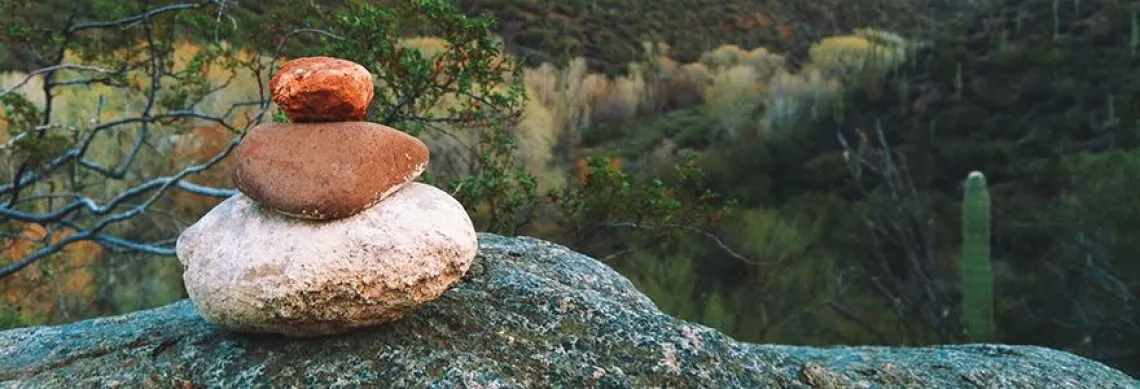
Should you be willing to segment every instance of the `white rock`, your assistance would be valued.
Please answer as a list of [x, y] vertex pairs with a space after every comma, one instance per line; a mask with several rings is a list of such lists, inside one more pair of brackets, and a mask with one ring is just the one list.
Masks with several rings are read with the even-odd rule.
[[331, 334], [399, 319], [414, 307], [438, 297], [468, 271], [478, 249], [476, 234], [468, 214], [456, 200], [436, 187], [414, 182], [374, 206], [354, 216], [331, 221], [314, 221], [289, 217], [262, 208], [241, 193], [222, 202], [179, 236], [176, 253], [184, 268], [183, 278], [190, 298], [202, 316], [217, 327], [236, 332], [267, 332], [302, 338]]

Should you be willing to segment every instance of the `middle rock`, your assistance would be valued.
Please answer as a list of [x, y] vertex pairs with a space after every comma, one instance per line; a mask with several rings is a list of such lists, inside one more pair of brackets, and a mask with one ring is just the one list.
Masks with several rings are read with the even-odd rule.
[[367, 122], [324, 122], [320, 123], [267, 123], [254, 127], [234, 152], [233, 182], [239, 191], [268, 208], [290, 216], [321, 220], [336, 219], [351, 216], [370, 207], [418, 177], [426, 168], [430, 152], [422, 141], [405, 133], [379, 124]]

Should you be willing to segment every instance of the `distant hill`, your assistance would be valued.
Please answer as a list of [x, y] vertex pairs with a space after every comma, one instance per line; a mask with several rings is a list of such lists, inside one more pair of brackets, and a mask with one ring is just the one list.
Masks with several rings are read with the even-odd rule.
[[[848, 32], [857, 27], [873, 27], [901, 32], [918, 30], [931, 17], [930, 4], [939, 0], [498, 0], [458, 0], [464, 10], [472, 15], [491, 14], [499, 21], [499, 30], [512, 52], [531, 65], [547, 62], [561, 63], [573, 57], [586, 57], [591, 68], [612, 73], [621, 71], [642, 52], [642, 41], [663, 41], [672, 47], [671, 55], [682, 61], [691, 61], [700, 54], [723, 44], [735, 44], [748, 48], [763, 46], [779, 52], [803, 55], [810, 43], [823, 36]], [[62, 25], [74, 9], [79, 20], [99, 11], [92, 5], [100, 2], [73, 2], [61, 0], [26, 2], [23, 8], [40, 18], [48, 18]], [[34, 68], [34, 60], [22, 54], [20, 46], [0, 38], [0, 71]], [[274, 7], [291, 7], [294, 0], [262, 1], [242, 1], [240, 7], [230, 9], [242, 19], [249, 18], [256, 25], [259, 15], [273, 14]], [[346, 0], [320, 2], [323, 7], [340, 8]], [[167, 0], [151, 3], [156, 6], [184, 2]], [[124, 8], [146, 7], [136, 4]]]
[[855, 27], [873, 27], [897, 31], [915, 31], [930, 19], [934, 0], [577, 0], [460, 0], [461, 5], [469, 14], [490, 13], [500, 21], [500, 31], [512, 51], [528, 63], [559, 62], [577, 56], [586, 57], [592, 68], [611, 72], [620, 71], [641, 53], [641, 42], [647, 40], [663, 41], [672, 47], [674, 57], [685, 62], [694, 60], [699, 54], [723, 44], [735, 44], [748, 48], [763, 46], [778, 52], [804, 55], [810, 43], [823, 36], [849, 32]]

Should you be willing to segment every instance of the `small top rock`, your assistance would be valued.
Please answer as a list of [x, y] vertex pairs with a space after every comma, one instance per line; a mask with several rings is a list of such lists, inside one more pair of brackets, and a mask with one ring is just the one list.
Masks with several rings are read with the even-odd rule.
[[293, 122], [327, 122], [363, 120], [374, 95], [372, 76], [366, 68], [354, 62], [330, 57], [304, 57], [282, 62], [278, 73], [271, 79], [269, 85], [273, 101], [279, 105]]

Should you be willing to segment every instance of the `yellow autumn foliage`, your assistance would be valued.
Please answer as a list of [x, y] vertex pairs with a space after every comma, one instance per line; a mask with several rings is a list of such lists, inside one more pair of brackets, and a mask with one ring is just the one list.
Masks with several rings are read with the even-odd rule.
[[718, 118], [722, 127], [730, 136], [735, 137], [750, 123], [760, 107], [764, 102], [764, 80], [754, 67], [744, 64], [737, 64], [716, 73], [712, 78], [712, 83], [704, 89], [705, 111], [712, 117]]
[[856, 29], [853, 34], [828, 37], [812, 45], [808, 51], [813, 65], [832, 76], [849, 77], [868, 71], [872, 76], [880, 76], [886, 71], [900, 64], [906, 60], [906, 41], [897, 35], [884, 31], [872, 29]]
[[[551, 139], [567, 139], [598, 123], [619, 123], [642, 114], [656, 114], [665, 109], [677, 109], [703, 103], [707, 114], [720, 120], [720, 128], [734, 137], [744, 131], [756, 131], [769, 137], [784, 134], [798, 125], [831, 114], [836, 102], [849, 87], [859, 87], [851, 82], [853, 74], [881, 75], [906, 61], [911, 43], [893, 33], [872, 29], [856, 29], [852, 34], [828, 37], [816, 42], [809, 50], [811, 61], [794, 71], [786, 68], [786, 58], [763, 47], [746, 49], [736, 45], [722, 45], [701, 55], [696, 63], [681, 64], [667, 56], [669, 47], [663, 44], [644, 43], [645, 62], [631, 64], [625, 75], [611, 77], [589, 72], [584, 59], [576, 58], [560, 69], [548, 64], [525, 70], [525, 81], [531, 93], [530, 97], [538, 102], [527, 108], [525, 115], [550, 119], [550, 124], [541, 131], [552, 134]], [[530, 120], [526, 125], [530, 126], [546, 120]]]
[[758, 47], [751, 50], [745, 50], [736, 45], [723, 45], [700, 56], [699, 62], [714, 71], [722, 71], [741, 65], [753, 67], [760, 77], [769, 77], [777, 70], [785, 66], [786, 60], [783, 56], [772, 53], [763, 47]]
[[[101, 246], [91, 241], [80, 241], [64, 247], [62, 251], [38, 261], [35, 265], [0, 280], [0, 303], [32, 322], [51, 322], [70, 319], [71, 312], [89, 310], [96, 302], [96, 268], [103, 252]], [[29, 223], [21, 226], [23, 239], [8, 238], [0, 241], [0, 266], [18, 261], [43, 247], [45, 243], [55, 243], [73, 234], [74, 230], [48, 231], [42, 225]]]

